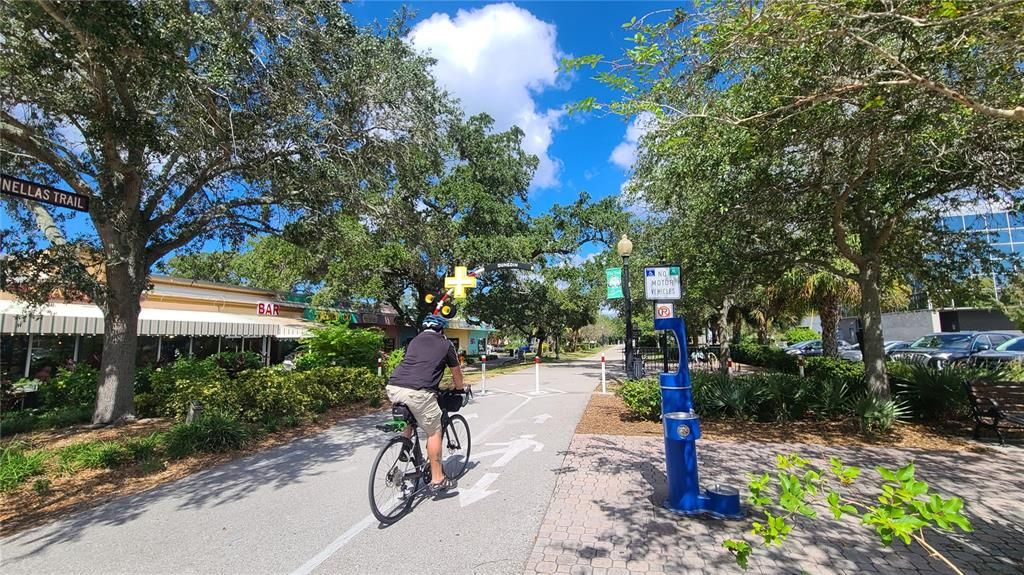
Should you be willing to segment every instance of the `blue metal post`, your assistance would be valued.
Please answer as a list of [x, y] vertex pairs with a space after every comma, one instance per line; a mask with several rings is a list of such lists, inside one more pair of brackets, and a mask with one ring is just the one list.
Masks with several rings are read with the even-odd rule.
[[685, 324], [682, 318], [655, 318], [655, 330], [672, 331], [679, 347], [679, 370], [674, 373], [662, 373], [659, 377], [662, 399], [662, 415], [665, 437], [666, 469], [669, 492], [664, 506], [674, 512], [686, 515], [708, 514], [720, 517], [741, 517], [738, 491], [731, 487], [716, 485], [702, 494], [699, 483], [696, 442], [700, 437], [700, 427], [699, 416], [694, 412], [691, 383], [688, 366]]

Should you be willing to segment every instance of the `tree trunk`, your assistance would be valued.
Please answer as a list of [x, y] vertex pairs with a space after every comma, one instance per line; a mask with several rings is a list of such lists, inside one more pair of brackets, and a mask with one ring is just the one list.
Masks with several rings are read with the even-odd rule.
[[819, 307], [818, 311], [821, 322], [823, 354], [826, 357], [839, 358], [838, 337], [838, 329], [841, 313], [841, 302], [839, 297], [834, 295], [830, 295], [823, 298]]
[[554, 337], [555, 358], [560, 360], [560, 343], [561, 337], [557, 333]]
[[730, 295], [723, 299], [722, 306], [718, 314], [716, 330], [717, 336], [720, 343], [720, 359], [721, 371], [727, 374], [729, 361], [731, 355], [730, 344], [729, 324], [728, 317], [733, 303], [732, 296]]
[[740, 310], [736, 309], [734, 314], [733, 321], [731, 339], [732, 337], [732, 344], [738, 346], [741, 342], [742, 334], [743, 318]]
[[887, 399], [891, 396], [887, 378], [883, 337], [880, 280], [880, 264], [875, 260], [869, 259], [860, 271], [859, 281], [862, 294], [861, 311], [861, 320], [864, 331], [862, 351], [865, 368], [868, 393], [880, 398]]
[[104, 315], [104, 343], [102, 352], [96, 405], [92, 421], [99, 424], [107, 424], [134, 418], [134, 380], [136, 369], [136, 354], [138, 342], [138, 325], [141, 290], [133, 289], [136, 282], [118, 276], [127, 274], [108, 275], [105, 301], [101, 302]]
[[770, 326], [768, 321], [763, 319], [758, 321], [757, 330], [757, 336], [758, 344], [763, 346], [765, 345], [769, 345], [770, 331]]

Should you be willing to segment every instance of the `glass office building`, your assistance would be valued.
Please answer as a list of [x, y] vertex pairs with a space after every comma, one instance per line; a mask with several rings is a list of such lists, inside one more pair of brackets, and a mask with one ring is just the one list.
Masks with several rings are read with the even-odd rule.
[[[984, 235], [994, 248], [1004, 256], [1007, 264], [1005, 268], [1008, 273], [1011, 269], [1009, 258], [1014, 254], [1019, 258], [1024, 259], [1024, 212], [1008, 211], [995, 211], [986, 213], [946, 216], [943, 221], [950, 230], [963, 231]], [[997, 283], [1004, 283], [1005, 277], [996, 276]]]

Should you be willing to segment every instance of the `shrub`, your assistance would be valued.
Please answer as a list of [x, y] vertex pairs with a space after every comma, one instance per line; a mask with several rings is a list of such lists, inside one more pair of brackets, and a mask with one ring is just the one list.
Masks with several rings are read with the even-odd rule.
[[840, 379], [824, 380], [818, 380], [809, 403], [810, 410], [819, 418], [827, 418], [851, 412], [852, 399], [856, 393], [848, 384], [848, 380]]
[[859, 417], [861, 431], [868, 434], [881, 434], [889, 431], [896, 421], [906, 419], [909, 414], [909, 408], [905, 403], [892, 399], [882, 399], [870, 394], [864, 394], [854, 404], [853, 412]]
[[263, 362], [261, 356], [253, 352], [244, 351], [242, 352], [223, 352], [212, 356], [205, 361], [210, 361], [219, 368], [225, 371], [231, 378], [235, 377], [240, 373], [248, 370], [257, 369], [263, 366]]
[[16, 434], [34, 430], [38, 424], [38, 418], [30, 411], [23, 410], [5, 413], [0, 421], [0, 436], [5, 437]]
[[49, 479], [42, 478], [34, 481], [32, 485], [33, 491], [39, 496], [44, 496], [50, 493], [51, 489], [51, 483]]
[[715, 375], [703, 381], [704, 389], [700, 392], [704, 409], [703, 413], [742, 419], [751, 419], [760, 411], [767, 396], [767, 390], [761, 385], [763, 381], [756, 379], [752, 376], [741, 376], [731, 377], [719, 375]]
[[45, 428], [60, 428], [90, 422], [93, 414], [94, 405], [88, 405], [86, 406], [69, 406], [55, 409], [39, 414], [37, 420], [36, 429]]
[[374, 330], [350, 328], [347, 324], [337, 324], [313, 330], [311, 336], [303, 342], [309, 355], [313, 355], [311, 359], [297, 362], [297, 369], [307, 369], [324, 366], [324, 361], [328, 365], [347, 367], [363, 367], [376, 370], [378, 353], [382, 346], [383, 336], [380, 331]]
[[5, 492], [13, 489], [31, 477], [42, 474], [47, 456], [44, 451], [26, 451], [23, 445], [15, 443], [0, 448], [0, 492]]
[[643, 419], [657, 421], [661, 414], [661, 393], [659, 381], [655, 378], [628, 380], [620, 386], [617, 392], [631, 412], [638, 417]]
[[[405, 352], [405, 348], [398, 348], [387, 354], [384, 363], [384, 375], [389, 378], [394, 371], [394, 370], [401, 362], [404, 358]], [[497, 358], [495, 355], [493, 359]], [[492, 359], [490, 356], [488, 359]]]
[[787, 421], [800, 418], [805, 415], [812, 401], [816, 387], [814, 380], [789, 374], [769, 373], [746, 376], [749, 381], [749, 385], [759, 388], [761, 392], [749, 401], [761, 400], [759, 404], [744, 406], [747, 411], [757, 413], [757, 418], [762, 421]]
[[820, 335], [814, 330], [808, 327], [802, 326], [797, 326], [786, 331], [783, 335], [783, 337], [787, 343], [791, 345], [802, 342], [820, 339]]
[[914, 415], [925, 420], [942, 420], [960, 418], [968, 413], [969, 407], [965, 384], [965, 380], [973, 375], [970, 370], [949, 366], [940, 369], [921, 365], [909, 365], [907, 370], [898, 377], [891, 377], [890, 380], [899, 397], [906, 401]]
[[86, 364], [81, 364], [70, 370], [61, 368], [51, 380], [40, 385], [39, 392], [42, 405], [48, 408], [91, 407], [95, 406], [98, 384], [98, 370]]
[[119, 442], [107, 441], [85, 441], [66, 446], [55, 451], [59, 471], [64, 474], [72, 474], [85, 469], [113, 468], [131, 462], [133, 454], [125, 445]]
[[220, 452], [238, 449], [244, 446], [250, 436], [249, 430], [237, 419], [222, 414], [210, 413], [197, 418], [193, 423], [178, 423], [167, 432], [165, 439], [167, 455], [173, 458], [181, 458], [195, 453], [208, 452]]
[[733, 347], [731, 353], [732, 359], [740, 363], [769, 369], [786, 373], [798, 373], [797, 357], [790, 355], [783, 350], [769, 346], [765, 346], [749, 343], [743, 343]]
[[311, 400], [307, 391], [309, 387], [303, 389], [298, 385], [300, 378], [294, 376], [289, 372], [268, 368], [244, 372], [235, 379], [227, 382], [227, 387], [231, 388], [229, 394], [233, 397], [239, 418], [244, 421], [255, 422], [268, 418], [278, 418], [290, 416], [298, 417], [310, 414]]

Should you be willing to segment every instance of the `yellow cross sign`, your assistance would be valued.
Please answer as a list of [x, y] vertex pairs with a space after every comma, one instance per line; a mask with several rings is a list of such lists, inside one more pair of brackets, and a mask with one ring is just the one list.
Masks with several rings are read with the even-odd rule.
[[453, 297], [457, 299], [462, 299], [466, 298], [466, 294], [465, 290], [469, 288], [475, 288], [477, 284], [477, 277], [469, 276], [467, 272], [467, 268], [463, 266], [456, 266], [454, 277], [446, 277], [444, 284], [446, 289], [453, 289]]

